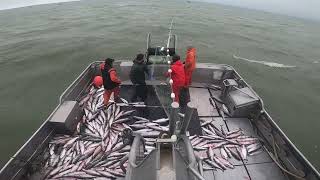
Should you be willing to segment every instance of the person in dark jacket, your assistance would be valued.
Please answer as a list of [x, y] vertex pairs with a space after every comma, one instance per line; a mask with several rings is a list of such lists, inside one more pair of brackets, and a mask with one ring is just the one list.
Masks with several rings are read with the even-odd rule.
[[131, 68], [130, 74], [130, 78], [131, 82], [135, 85], [135, 91], [131, 99], [132, 102], [137, 101], [139, 97], [144, 103], [147, 97], [147, 88], [145, 80], [145, 75], [146, 75], [150, 74], [148, 72], [147, 66], [144, 61], [144, 55], [142, 54], [137, 54], [136, 58], [133, 61], [133, 65]]
[[104, 104], [107, 105], [108, 105], [110, 97], [112, 94], [113, 92], [114, 96], [114, 99], [115, 101], [119, 99], [120, 90], [119, 86], [121, 83], [120, 79], [117, 76], [116, 70], [113, 67], [113, 65], [114, 59], [109, 58], [105, 59], [105, 62], [100, 65], [100, 69], [102, 74], [104, 89], [105, 89], [103, 97], [104, 97]]
[[[173, 80], [172, 89], [172, 90], [175, 95], [174, 101], [179, 103], [179, 98], [181, 89], [184, 87], [185, 83], [185, 75], [184, 66], [182, 62], [180, 61], [180, 57], [179, 55], [175, 55], [172, 57], [171, 72], [171, 79]], [[169, 77], [169, 74], [168, 75]]]

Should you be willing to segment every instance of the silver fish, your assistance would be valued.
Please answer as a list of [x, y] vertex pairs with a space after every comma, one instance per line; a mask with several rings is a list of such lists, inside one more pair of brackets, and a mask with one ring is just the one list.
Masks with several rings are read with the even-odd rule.
[[226, 104], [222, 104], [222, 109], [224, 113], [229, 114], [230, 114], [228, 108], [224, 105]]
[[152, 122], [156, 123], [161, 124], [169, 122], [169, 119], [167, 118], [160, 118], [162, 119], [153, 120]]
[[229, 149], [230, 152], [233, 157], [239, 161], [241, 161], [241, 157], [239, 156], [238, 152], [233, 150], [235, 148], [226, 148]]
[[224, 166], [229, 168], [234, 169], [234, 167], [230, 162], [225, 159], [218, 156], [215, 156], [216, 160], [219, 160]]
[[242, 144], [241, 149], [240, 153], [241, 151], [241, 156], [243, 160], [246, 160], [247, 158], [247, 150], [245, 146], [243, 145]]
[[211, 160], [205, 160], [204, 162], [211, 166], [211, 167], [222, 170], [226, 170], [223, 168], [215, 162]]
[[254, 152], [259, 150], [260, 148], [261, 150], [261, 144], [259, 143], [254, 143], [256, 144], [252, 144], [248, 146], [247, 147], [249, 155], [250, 154]]
[[220, 165], [221, 169], [225, 170], [228, 168], [221, 162], [221, 158], [220, 160], [216, 155], [213, 156], [213, 160], [219, 167]]
[[224, 159], [228, 159], [228, 155], [223, 146], [222, 148], [221, 146], [220, 151], [221, 155]]
[[129, 104], [129, 102], [123, 98], [120, 98], [123, 103], [128, 104]]

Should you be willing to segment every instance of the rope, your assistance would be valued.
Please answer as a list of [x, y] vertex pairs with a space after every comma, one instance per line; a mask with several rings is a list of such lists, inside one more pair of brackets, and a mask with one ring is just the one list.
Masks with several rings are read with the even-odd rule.
[[263, 146], [264, 148], [271, 158], [282, 171], [296, 178], [305, 180], [305, 178], [295, 174], [284, 168], [278, 161], [278, 157], [275, 146], [275, 140], [273, 134], [272, 136], [273, 142], [272, 146], [274, 153], [273, 155], [263, 144]]

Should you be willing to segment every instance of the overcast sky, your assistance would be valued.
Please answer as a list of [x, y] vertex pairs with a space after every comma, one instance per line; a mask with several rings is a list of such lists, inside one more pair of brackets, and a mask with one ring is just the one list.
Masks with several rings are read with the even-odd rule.
[[266, 11], [294, 16], [298, 17], [315, 19], [320, 20], [320, 0], [199, 0], [202, 1], [212, 2], [231, 5], [249, 8]]
[[78, 0], [0, 0], [0, 10], [6, 9], [10, 9], [15, 8], [29, 6], [34, 5], [45, 4], [61, 2], [76, 1], [80, 1]]
[[[243, 7], [261, 10], [278, 13], [285, 14], [292, 16], [315, 19], [320, 20], [320, 0], [197, 0], [199, 1], [203, 1], [219, 3], [226, 4]], [[60, 2], [71, 1], [76, 1], [74, 0], [0, 0], [0, 9], [8, 9], [33, 5], [39, 4], [43, 4]]]

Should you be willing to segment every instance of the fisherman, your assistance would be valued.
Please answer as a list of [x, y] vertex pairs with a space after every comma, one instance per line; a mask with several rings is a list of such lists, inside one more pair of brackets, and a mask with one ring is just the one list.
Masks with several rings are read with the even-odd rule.
[[184, 65], [185, 73], [185, 86], [188, 87], [191, 85], [192, 79], [192, 74], [196, 66], [196, 49], [194, 47], [190, 46], [187, 49], [185, 63], [184, 61], [185, 67]]
[[187, 49], [185, 62], [184, 63], [185, 81], [185, 86], [182, 88], [181, 93], [182, 100], [180, 103], [181, 106], [186, 106], [186, 105], [190, 100], [189, 86], [191, 85], [192, 81], [192, 74], [196, 66], [196, 50], [194, 47], [190, 46]]
[[100, 65], [100, 69], [102, 74], [104, 89], [105, 89], [104, 96], [104, 104], [107, 105], [108, 105], [110, 97], [113, 92], [114, 95], [114, 101], [117, 101], [119, 98], [120, 90], [119, 86], [121, 83], [120, 79], [117, 76], [116, 70], [113, 67], [113, 65], [114, 59], [109, 58], [105, 59], [105, 62]]
[[131, 82], [135, 85], [135, 91], [131, 99], [132, 102], [137, 101], [137, 100], [139, 97], [141, 101], [145, 102], [145, 101], [147, 97], [147, 88], [145, 80], [145, 75], [149, 75], [148, 69], [147, 66], [144, 61], [144, 55], [142, 54], [137, 54], [136, 58], [133, 61], [134, 64], [133, 65], [131, 68], [130, 74], [130, 78]]
[[[185, 74], [183, 64], [180, 60], [180, 56], [179, 55], [175, 55], [172, 57], [171, 72], [171, 79], [173, 80], [172, 89], [172, 90], [175, 95], [174, 101], [179, 103], [179, 98], [181, 89], [184, 87], [185, 83]], [[167, 76], [169, 75], [168, 73]]]

